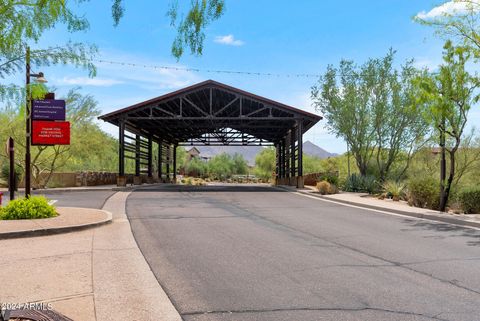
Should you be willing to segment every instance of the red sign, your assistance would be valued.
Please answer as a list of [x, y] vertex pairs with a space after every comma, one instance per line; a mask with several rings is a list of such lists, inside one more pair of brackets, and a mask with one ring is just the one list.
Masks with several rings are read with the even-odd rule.
[[32, 145], [70, 145], [70, 122], [41, 121], [32, 121]]

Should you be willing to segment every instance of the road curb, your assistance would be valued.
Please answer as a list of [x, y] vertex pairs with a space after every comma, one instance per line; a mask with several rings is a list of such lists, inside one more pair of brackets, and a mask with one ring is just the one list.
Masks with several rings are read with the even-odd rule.
[[108, 211], [102, 210], [97, 210], [103, 212], [107, 214], [106, 218], [102, 220], [90, 223], [80, 224], [68, 226], [63, 226], [47, 228], [32, 229], [0, 233], [0, 240], [17, 238], [32, 237], [59, 234], [67, 233], [75, 231], [79, 231], [100, 226], [106, 224], [112, 223], [112, 213]]
[[480, 228], [480, 222], [467, 221], [452, 217], [444, 217], [437, 215], [426, 214], [410, 212], [399, 210], [387, 208], [379, 206], [372, 205], [337, 199], [330, 198], [325, 196], [316, 194], [311, 192], [297, 191], [293, 191], [290, 189], [279, 186], [276, 186], [282, 189], [292, 192], [295, 192], [325, 200], [335, 202], [351, 205], [368, 209], [377, 210], [385, 212], [389, 212], [394, 214], [398, 214], [406, 216], [434, 221], [462, 226]]

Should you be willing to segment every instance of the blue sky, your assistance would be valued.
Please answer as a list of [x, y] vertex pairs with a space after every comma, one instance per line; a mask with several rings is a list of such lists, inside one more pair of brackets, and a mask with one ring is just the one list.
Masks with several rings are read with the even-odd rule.
[[[226, 11], [223, 17], [209, 26], [207, 30], [203, 57], [190, 56], [188, 50], [178, 63], [170, 54], [170, 48], [175, 32], [165, 15], [168, 1], [138, 1], [126, 0], [126, 13], [119, 26], [114, 28], [110, 13], [111, 1], [93, 1], [80, 4], [77, 12], [84, 13], [91, 23], [90, 29], [86, 32], [70, 34], [60, 26], [46, 33], [37, 46], [58, 45], [69, 40], [96, 43], [100, 50], [99, 59], [142, 64], [188, 67], [203, 69], [232, 70], [287, 74], [321, 74], [328, 64], [337, 64], [343, 57], [361, 63], [370, 57], [383, 56], [391, 47], [397, 51], [397, 64], [403, 63], [406, 59], [415, 58], [418, 65], [433, 68], [441, 62], [442, 41], [435, 37], [432, 29], [419, 25], [412, 21], [412, 17], [423, 11], [427, 13], [439, 2], [428, 0], [406, 1], [402, 0], [340, 1], [324, 1], [314, 0], [292, 1], [280, 0], [272, 1], [226, 0]], [[49, 84], [57, 88], [57, 98], [73, 87], [82, 86], [81, 93], [93, 95], [98, 101], [100, 107], [105, 113], [208, 79], [212, 79], [306, 110], [314, 112], [310, 99], [310, 87], [316, 83], [316, 78], [254, 76], [165, 70], [159, 70], [98, 63], [98, 73], [96, 78], [89, 80], [86, 71], [69, 67], [39, 67], [49, 80]], [[310, 140], [331, 152], [341, 153], [346, 150], [345, 142], [328, 133], [322, 122], [306, 134], [305, 140]], [[480, 122], [480, 110], [477, 106], [471, 113], [470, 125]], [[117, 130], [112, 126], [101, 123], [102, 128], [116, 136]]]

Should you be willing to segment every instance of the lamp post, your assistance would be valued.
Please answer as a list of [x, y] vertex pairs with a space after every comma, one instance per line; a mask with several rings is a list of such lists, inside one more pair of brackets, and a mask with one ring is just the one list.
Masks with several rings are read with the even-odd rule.
[[26, 49], [26, 109], [26, 140], [25, 149], [26, 147], [25, 156], [25, 197], [28, 198], [31, 193], [31, 156], [30, 152], [31, 134], [31, 100], [30, 81], [30, 77], [36, 78], [36, 82], [42, 83], [46, 83], [48, 81], [44, 78], [44, 74], [42, 72], [35, 74], [30, 73], [30, 49], [28, 46]]

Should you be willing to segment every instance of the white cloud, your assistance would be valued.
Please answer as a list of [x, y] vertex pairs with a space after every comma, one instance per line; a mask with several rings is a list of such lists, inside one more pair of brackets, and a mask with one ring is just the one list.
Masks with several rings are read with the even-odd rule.
[[427, 12], [426, 11], [422, 11], [415, 16], [420, 19], [425, 20], [433, 19], [446, 16], [459, 15], [464, 14], [472, 10], [475, 11], [480, 11], [480, 0], [452, 0], [445, 3], [434, 8]]
[[414, 60], [413, 65], [416, 68], [421, 69], [425, 68], [432, 72], [437, 70], [442, 62], [441, 58], [440, 58], [419, 57]]
[[102, 78], [96, 77], [98, 78], [78, 77], [64, 77], [60, 79], [54, 79], [53, 82], [59, 85], [71, 85], [90, 86], [94, 86], [107, 87], [115, 85], [124, 83], [125, 82], [117, 79], [107, 78]]
[[214, 41], [221, 44], [235, 46], [241, 46], [245, 44], [245, 42], [234, 38], [234, 35], [230, 34], [229, 35], [221, 36], [217, 36]]

